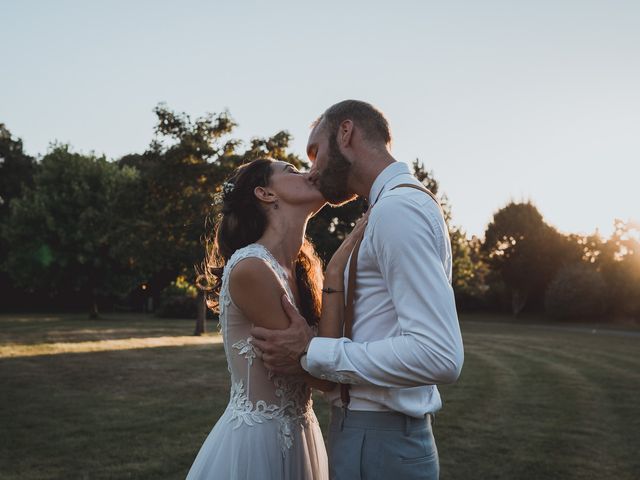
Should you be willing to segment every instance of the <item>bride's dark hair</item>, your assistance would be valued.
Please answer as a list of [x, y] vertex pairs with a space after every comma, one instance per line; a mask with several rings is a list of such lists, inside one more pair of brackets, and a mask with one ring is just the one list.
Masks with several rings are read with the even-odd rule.
[[[215, 310], [218, 306], [218, 300], [224, 266], [235, 251], [255, 242], [263, 235], [268, 223], [268, 218], [264, 208], [253, 192], [257, 186], [267, 187], [271, 178], [273, 159], [258, 159], [239, 167], [225, 183], [228, 187], [228, 191], [223, 193], [222, 212], [216, 227], [213, 241], [207, 240], [207, 253], [197, 285], [206, 292], [208, 306]], [[297, 285], [300, 298], [300, 312], [311, 325], [317, 324], [320, 318], [321, 306], [322, 265], [312, 243], [305, 237], [295, 265]]]

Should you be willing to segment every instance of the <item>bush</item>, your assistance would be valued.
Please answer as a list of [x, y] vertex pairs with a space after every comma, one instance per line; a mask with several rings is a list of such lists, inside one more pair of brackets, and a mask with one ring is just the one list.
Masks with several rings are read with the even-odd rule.
[[197, 289], [192, 285], [187, 282], [185, 277], [180, 276], [161, 292], [159, 305], [156, 311], [157, 316], [165, 318], [196, 318], [197, 314]]
[[612, 308], [612, 313], [619, 316], [640, 318], [640, 255], [627, 255], [618, 261], [612, 262], [603, 269], [603, 273], [608, 289], [608, 300], [609, 304]]
[[161, 299], [159, 306], [156, 312], [156, 316], [164, 318], [185, 318], [194, 319], [197, 315], [197, 308], [196, 299], [184, 296], [172, 296]]
[[601, 274], [588, 264], [575, 264], [562, 267], [547, 288], [545, 298], [545, 309], [548, 315], [561, 319], [576, 319], [600, 317], [605, 313], [606, 286]]

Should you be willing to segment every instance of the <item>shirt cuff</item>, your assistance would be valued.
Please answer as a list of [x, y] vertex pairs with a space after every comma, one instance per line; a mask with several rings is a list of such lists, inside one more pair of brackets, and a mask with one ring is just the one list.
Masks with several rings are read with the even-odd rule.
[[308, 368], [307, 357], [307, 353], [304, 353], [301, 358], [300, 360], [300, 364], [303, 369], [304, 370], [309, 373], [310, 373]]
[[336, 353], [337, 347], [342, 340], [333, 338], [321, 337], [314, 337], [311, 341], [308, 347], [306, 356], [302, 359], [307, 364], [302, 366], [306, 371], [315, 377], [322, 379], [328, 379], [331, 374], [335, 371]]

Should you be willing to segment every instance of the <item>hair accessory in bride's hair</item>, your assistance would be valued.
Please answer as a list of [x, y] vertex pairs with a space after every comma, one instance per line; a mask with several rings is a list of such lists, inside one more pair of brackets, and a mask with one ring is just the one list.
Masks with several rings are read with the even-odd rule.
[[222, 186], [222, 191], [215, 194], [214, 197], [214, 205], [221, 205], [233, 191], [235, 187], [235, 184], [231, 182], [224, 182]]
[[234, 189], [235, 188], [235, 184], [230, 182], [224, 182], [223, 185], [223, 191], [225, 195], [227, 195], [231, 193]]

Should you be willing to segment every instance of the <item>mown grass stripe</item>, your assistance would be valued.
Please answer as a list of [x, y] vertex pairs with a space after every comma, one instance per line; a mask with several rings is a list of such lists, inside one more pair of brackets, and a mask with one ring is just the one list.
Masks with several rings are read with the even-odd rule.
[[[590, 335], [585, 333], [526, 328], [517, 325], [462, 322], [467, 357], [459, 383], [440, 387], [445, 407], [438, 414], [434, 428], [440, 452], [443, 480], [472, 478], [517, 480], [599, 478], [631, 480], [640, 469], [636, 445], [640, 445], [638, 359], [640, 341], [636, 338]], [[3, 479], [80, 478], [183, 478], [201, 444], [228, 402], [229, 382], [222, 345], [201, 344], [0, 358], [0, 475]], [[54, 320], [26, 319], [12, 323], [0, 318], [0, 345], [90, 342], [136, 338], [189, 336], [193, 322], [122, 317], [93, 322], [79, 317], [61, 317]], [[316, 410], [326, 428], [327, 406], [315, 396]], [[29, 331], [20, 328], [28, 323]]]
[[[617, 432], [605, 432], [607, 424], [620, 421], [612, 412], [611, 403], [601, 402], [605, 395], [599, 383], [591, 381], [583, 371], [583, 366], [573, 364], [570, 359], [560, 357], [552, 351], [540, 352], [535, 345], [527, 344], [520, 347], [521, 355], [529, 365], [538, 364], [543, 368], [536, 368], [537, 373], [530, 383], [536, 386], [527, 395], [532, 403], [541, 403], [552, 408], [546, 415], [550, 418], [535, 424], [543, 427], [536, 437], [545, 441], [537, 442], [542, 450], [547, 452], [545, 456], [549, 470], [539, 472], [549, 478], [627, 478], [629, 471], [616, 468], [616, 458], [620, 449], [627, 450], [623, 437]], [[593, 440], [606, 433], [610, 440], [607, 446]], [[513, 347], [501, 345], [496, 349], [514, 352]]]

